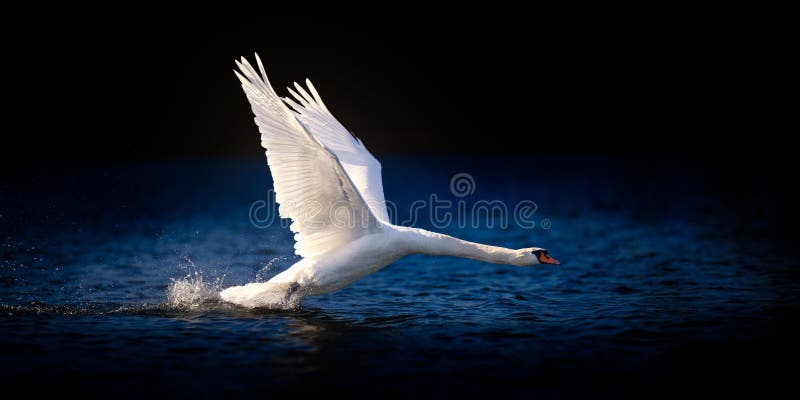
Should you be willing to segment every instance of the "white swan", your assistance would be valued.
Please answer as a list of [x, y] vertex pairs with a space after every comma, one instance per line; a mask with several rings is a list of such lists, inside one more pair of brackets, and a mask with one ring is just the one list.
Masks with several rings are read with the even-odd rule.
[[362, 142], [349, 133], [331, 114], [310, 81], [306, 80], [308, 91], [295, 82], [296, 91], [289, 89], [294, 99], [280, 98], [269, 83], [260, 58], [255, 54], [261, 77], [244, 57], [236, 63], [241, 73], [236, 72], [253, 110], [272, 175], [280, 217], [293, 219], [290, 228], [294, 233], [296, 254], [304, 257], [288, 269], [266, 282], [231, 287], [219, 293], [222, 300], [248, 307], [267, 306], [275, 302], [276, 296], [289, 296], [300, 289], [303, 295], [318, 295], [332, 292], [381, 269], [404, 256], [414, 253], [463, 257], [493, 263], [521, 266], [560, 263], [547, 255], [547, 250], [535, 247], [516, 250], [464, 241], [453, 237], [420, 229], [393, 225], [389, 221], [382, 187], [380, 163], [371, 155]]

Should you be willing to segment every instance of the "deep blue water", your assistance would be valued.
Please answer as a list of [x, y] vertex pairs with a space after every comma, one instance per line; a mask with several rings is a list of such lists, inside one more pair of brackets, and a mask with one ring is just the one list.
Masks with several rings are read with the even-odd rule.
[[[271, 180], [264, 161], [208, 161], [158, 162], [98, 168], [42, 169], [6, 179], [0, 186], [0, 380], [5, 387], [21, 386], [33, 392], [56, 389], [92, 395], [156, 395], [209, 396], [243, 393], [266, 396], [314, 393], [422, 397], [457, 395], [656, 397], [690, 393], [738, 394], [782, 386], [790, 374], [779, 363], [793, 359], [799, 349], [795, 343], [800, 288], [793, 246], [781, 232], [781, 209], [769, 193], [753, 193], [742, 199], [714, 174], [669, 162], [620, 162], [604, 158], [570, 158], [556, 162], [492, 159], [425, 159], [384, 160], [386, 196], [398, 206], [397, 220], [407, 220], [411, 204], [432, 194], [470, 206], [477, 200], [536, 201], [535, 228], [481, 226], [460, 228], [454, 222], [440, 231], [470, 240], [511, 247], [545, 246], [563, 265], [520, 268], [452, 258], [408, 257], [334, 294], [304, 299], [299, 309], [249, 311], [213, 301], [214, 289], [268, 278], [295, 262], [291, 232], [277, 224], [255, 228], [248, 217], [252, 202], [266, 199]], [[475, 193], [460, 199], [449, 193], [450, 177], [463, 171], [474, 176]], [[429, 218], [420, 218], [414, 226], [433, 228]]]

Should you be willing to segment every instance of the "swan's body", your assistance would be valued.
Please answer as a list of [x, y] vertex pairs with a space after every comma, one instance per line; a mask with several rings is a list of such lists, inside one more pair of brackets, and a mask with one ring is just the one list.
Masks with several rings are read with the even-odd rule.
[[272, 175], [281, 217], [293, 219], [290, 229], [295, 233], [296, 253], [304, 258], [266, 282], [228, 288], [219, 294], [223, 300], [249, 307], [271, 305], [278, 297], [301, 290], [305, 295], [318, 295], [332, 292], [381, 269], [406, 255], [414, 253], [463, 257], [487, 262], [525, 266], [543, 263], [558, 264], [542, 248], [528, 248], [516, 250], [464, 241], [449, 236], [414, 228], [396, 226], [390, 223], [385, 205], [379, 163], [357, 138], [351, 135], [329, 112], [310, 81], [306, 81], [310, 94], [295, 82], [299, 94], [289, 89], [296, 101], [277, 96], [268, 81], [260, 60], [256, 54], [261, 77], [245, 59], [237, 63], [242, 74], [237, 73], [254, 111]]

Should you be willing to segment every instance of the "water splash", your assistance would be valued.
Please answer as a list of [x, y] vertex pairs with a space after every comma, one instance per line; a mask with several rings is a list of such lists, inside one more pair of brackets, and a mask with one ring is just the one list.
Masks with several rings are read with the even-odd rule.
[[211, 282], [207, 282], [204, 278], [203, 272], [196, 266], [192, 260], [187, 257], [185, 257], [186, 265], [182, 265], [183, 268], [192, 269], [187, 275], [180, 279], [172, 279], [167, 291], [167, 305], [179, 309], [196, 310], [204, 304], [210, 302], [216, 302], [220, 300], [219, 295], [225, 275], [215, 279]]
[[178, 266], [189, 271], [182, 279], [172, 279], [167, 291], [167, 297], [166, 306], [176, 310], [195, 311], [216, 305], [223, 301], [229, 302], [253, 309], [264, 309], [285, 310], [298, 309], [303, 298], [308, 293], [304, 289], [288, 284], [280, 284], [260, 282], [266, 272], [275, 267], [274, 263], [282, 258], [275, 258], [259, 271], [256, 277], [256, 282], [241, 286], [230, 287], [225, 290], [227, 296], [222, 294], [224, 275], [210, 281], [201, 269], [188, 257], [184, 257], [183, 262]]
[[264, 282], [268, 280], [275, 273], [276, 267], [276, 262], [281, 261], [286, 259], [286, 257], [276, 257], [271, 259], [268, 263], [257, 272], [255, 282]]

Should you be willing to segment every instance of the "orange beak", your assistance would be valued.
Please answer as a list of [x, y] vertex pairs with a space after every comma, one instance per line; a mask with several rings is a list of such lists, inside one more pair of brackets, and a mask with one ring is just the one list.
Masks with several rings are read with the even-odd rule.
[[539, 258], [540, 263], [545, 264], [553, 264], [557, 265], [561, 263], [557, 260], [548, 256], [547, 254], [542, 254]]

